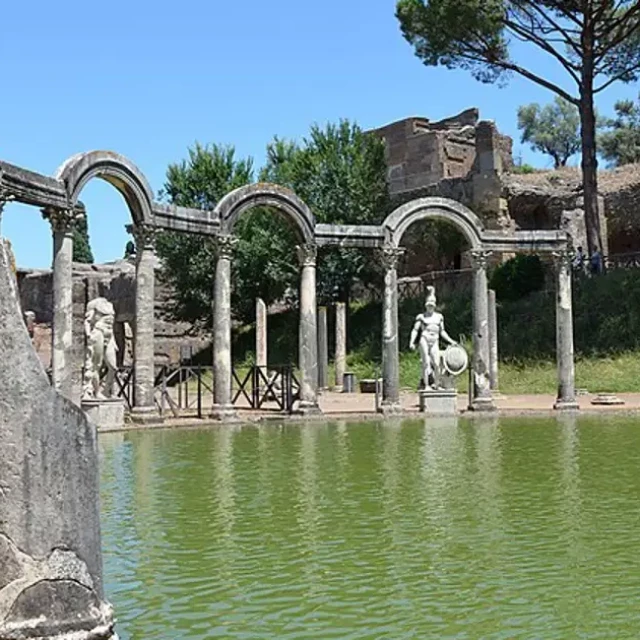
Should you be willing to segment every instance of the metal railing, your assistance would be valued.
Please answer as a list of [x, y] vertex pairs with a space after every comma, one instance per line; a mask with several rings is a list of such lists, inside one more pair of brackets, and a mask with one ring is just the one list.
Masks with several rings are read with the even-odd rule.
[[[183, 365], [174, 368], [167, 365], [161, 367], [156, 377], [154, 389], [154, 401], [161, 415], [168, 410], [176, 417], [187, 416], [204, 417], [206, 412], [213, 404], [213, 366]], [[294, 405], [299, 399], [299, 383], [291, 364], [267, 368], [254, 366], [241, 373], [236, 369], [232, 368], [232, 404], [243, 408], [266, 411], [271, 410], [292, 413]], [[126, 399], [130, 408], [132, 403], [132, 371], [126, 372], [123, 368], [122, 377], [128, 381], [126, 396], [124, 390], [120, 395]]]
[[299, 398], [299, 383], [291, 365], [282, 365], [270, 368], [257, 366], [252, 366], [241, 381], [234, 368], [233, 378], [237, 385], [237, 389], [232, 399], [232, 404], [236, 405], [242, 396], [252, 409], [274, 408], [282, 412], [292, 413], [294, 404]]

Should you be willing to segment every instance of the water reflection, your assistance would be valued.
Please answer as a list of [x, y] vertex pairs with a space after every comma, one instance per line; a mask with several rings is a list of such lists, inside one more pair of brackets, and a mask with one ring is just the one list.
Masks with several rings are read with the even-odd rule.
[[364, 638], [620, 638], [635, 637], [640, 615], [637, 571], [640, 480], [637, 468], [640, 423], [616, 419], [578, 419], [573, 414], [549, 420], [427, 418], [356, 424], [347, 422], [102, 435], [100, 440], [104, 553], [107, 593], [116, 606], [121, 639], [176, 638]]

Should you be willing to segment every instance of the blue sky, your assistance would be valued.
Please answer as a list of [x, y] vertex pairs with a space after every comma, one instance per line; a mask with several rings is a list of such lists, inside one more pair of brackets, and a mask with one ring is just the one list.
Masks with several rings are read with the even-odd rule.
[[[0, 159], [50, 175], [68, 157], [83, 150], [110, 149], [127, 156], [142, 169], [156, 193], [162, 186], [167, 165], [183, 158], [194, 141], [234, 144], [239, 156], [253, 156], [258, 166], [263, 163], [265, 146], [274, 135], [300, 139], [312, 124], [350, 118], [365, 128], [373, 128], [414, 114], [436, 120], [477, 105], [483, 118], [495, 120], [501, 131], [514, 136], [516, 155], [538, 166], [548, 166], [548, 161], [519, 144], [516, 125], [516, 108], [523, 103], [551, 101], [553, 95], [515, 76], [506, 88], [482, 85], [465, 72], [424, 67], [401, 36], [394, 14], [395, 0], [328, 0], [318, 3], [284, 0], [258, 1], [185, 0], [165, 4], [143, 0], [111, 0], [105, 3], [36, 0], [4, 3], [1, 10], [0, 57], [3, 73], [0, 107]], [[110, 185], [94, 179], [80, 195], [87, 207], [91, 239], [97, 262], [120, 257], [127, 239], [124, 225], [131, 221], [123, 200]], [[49, 268], [52, 254], [50, 229], [35, 209], [15, 204], [6, 207], [1, 233], [11, 239], [20, 266]], [[608, 113], [617, 97], [635, 97], [638, 87], [618, 85], [608, 90], [597, 103], [601, 113]], [[518, 52], [546, 74], [562, 82], [563, 75], [529, 50]]]

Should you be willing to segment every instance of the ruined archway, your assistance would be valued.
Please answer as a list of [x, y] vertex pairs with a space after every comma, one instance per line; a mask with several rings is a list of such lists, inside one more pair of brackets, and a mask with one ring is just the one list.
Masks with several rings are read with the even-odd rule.
[[444, 198], [432, 197], [427, 197], [411, 201], [399, 207], [389, 214], [383, 223], [385, 234], [392, 246], [398, 247], [406, 230], [415, 223], [427, 219], [440, 219], [448, 221], [457, 227], [468, 240], [472, 249], [480, 249], [482, 245], [482, 236], [484, 228], [479, 218], [463, 205], [455, 201]]
[[[141, 171], [125, 157], [110, 151], [92, 151], [71, 156], [58, 170], [55, 178], [64, 184], [69, 207], [75, 207], [82, 190], [91, 179], [100, 178], [114, 186], [122, 195], [131, 214], [133, 224], [127, 229], [133, 234], [136, 244], [136, 290], [134, 342], [134, 375], [133, 412], [143, 414], [152, 412], [154, 407], [154, 237], [153, 196], [151, 188]], [[73, 247], [68, 230], [61, 230], [56, 237], [54, 232], [54, 277], [61, 281], [57, 288], [59, 299], [64, 300], [64, 307], [71, 307], [71, 262], [68, 256]], [[54, 357], [56, 355], [55, 344], [60, 332], [55, 327], [63, 325], [63, 321], [56, 323], [54, 317]], [[72, 314], [64, 308], [60, 313], [68, 323]], [[56, 287], [54, 282], [54, 300]]]
[[217, 205], [214, 214], [219, 218], [221, 234], [232, 234], [235, 225], [242, 213], [256, 207], [265, 207], [273, 209], [291, 221], [301, 241], [306, 244], [314, 244], [315, 218], [308, 206], [292, 191], [278, 185], [267, 183], [257, 183], [238, 188], [226, 195]]
[[300, 270], [299, 366], [301, 373], [299, 411], [314, 413], [318, 411], [317, 398], [317, 352], [316, 265], [317, 249], [315, 237], [315, 219], [309, 207], [289, 189], [268, 183], [259, 183], [238, 188], [225, 196], [217, 205], [213, 215], [219, 220], [220, 230], [217, 240], [218, 252], [215, 275], [213, 314], [214, 338], [213, 342], [214, 358], [214, 399], [213, 416], [223, 418], [234, 413], [231, 393], [232, 381], [231, 330], [231, 263], [235, 242], [234, 229], [238, 220], [243, 213], [257, 207], [264, 208], [284, 217], [291, 223], [298, 241], [297, 254]]
[[151, 225], [153, 221], [153, 196], [151, 188], [143, 174], [133, 163], [123, 156], [110, 151], [91, 151], [73, 156], [60, 166], [54, 177], [64, 183], [70, 205], [75, 205], [84, 186], [94, 177], [98, 177], [112, 184], [123, 196], [128, 206], [132, 216], [132, 220], [135, 225]]

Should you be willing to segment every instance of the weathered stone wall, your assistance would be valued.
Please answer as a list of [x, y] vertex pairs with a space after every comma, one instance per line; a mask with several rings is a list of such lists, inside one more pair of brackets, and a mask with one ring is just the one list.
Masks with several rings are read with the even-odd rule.
[[[90, 265], [74, 263], [73, 274], [73, 351], [74, 389], [79, 390], [81, 386], [81, 374], [84, 361], [85, 338], [84, 333], [84, 318], [87, 302], [97, 297], [104, 297], [113, 303], [116, 316], [115, 336], [119, 349], [119, 360], [121, 364], [131, 364], [133, 349], [132, 335], [135, 331], [135, 265], [133, 261], [122, 260], [102, 265]], [[154, 333], [155, 337], [155, 360], [157, 365], [179, 363], [181, 355], [181, 347], [192, 347], [195, 354], [210, 344], [208, 336], [198, 333], [190, 323], [172, 321], [167, 312], [174, 292], [162, 282], [157, 272]], [[22, 309], [35, 311], [37, 324], [34, 337], [34, 345], [46, 369], [50, 366], [51, 349], [50, 342], [50, 327], [53, 315], [52, 274], [46, 270], [18, 270], [18, 287]]]
[[452, 178], [464, 178], [472, 168], [476, 158], [475, 141], [475, 128], [478, 118], [477, 109], [471, 109], [451, 118], [437, 122], [430, 122], [427, 118], [411, 117], [371, 131], [385, 140], [389, 186], [392, 195], [434, 184], [443, 179]]
[[[559, 171], [542, 171], [529, 174], [513, 174], [512, 139], [500, 133], [493, 122], [479, 120], [478, 109], [470, 109], [456, 116], [437, 122], [417, 117], [409, 118], [372, 131], [385, 139], [392, 206], [396, 207], [416, 198], [434, 196], [452, 198], [468, 207], [481, 218], [486, 227], [509, 233], [517, 229], [564, 229], [569, 233], [575, 246], [587, 247], [580, 171], [576, 168], [566, 168]], [[600, 207], [603, 253], [612, 254], [640, 251], [640, 165], [629, 165], [615, 170], [600, 172], [599, 183], [601, 195]], [[414, 265], [409, 270], [412, 274], [429, 265], [427, 259], [423, 265]]]
[[488, 228], [507, 230], [513, 229], [503, 197], [500, 177], [503, 171], [512, 168], [512, 139], [499, 133], [493, 122], [479, 121], [478, 109], [469, 109], [456, 116], [437, 122], [431, 122], [424, 118], [409, 118], [372, 131], [385, 140], [389, 187], [393, 204], [397, 206], [418, 197], [431, 196], [449, 197], [465, 204], [481, 217]]

